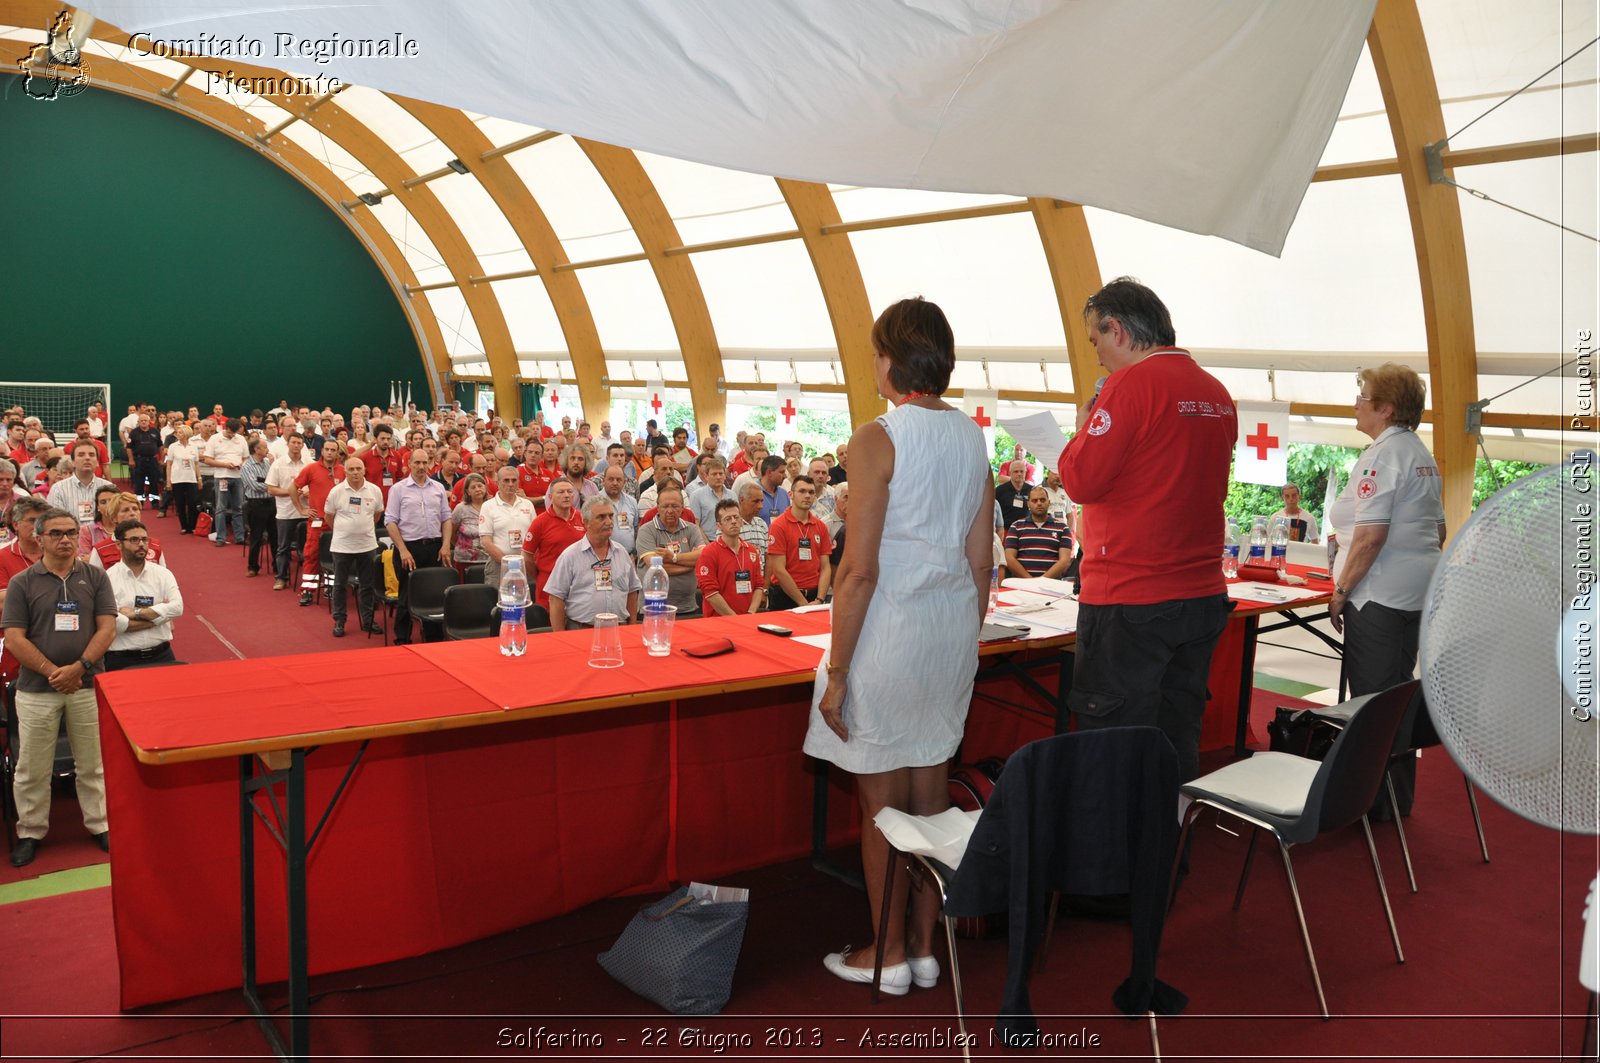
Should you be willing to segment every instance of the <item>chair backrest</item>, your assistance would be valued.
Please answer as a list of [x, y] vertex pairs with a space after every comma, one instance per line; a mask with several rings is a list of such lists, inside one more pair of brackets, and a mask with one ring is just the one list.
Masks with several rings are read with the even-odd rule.
[[445, 589], [443, 603], [443, 624], [447, 638], [453, 639], [486, 637], [493, 633], [491, 618], [497, 599], [497, 590], [482, 583], [450, 586]]
[[459, 583], [458, 575], [453, 567], [436, 567], [420, 568], [411, 574], [408, 587], [410, 607], [414, 611], [435, 611], [442, 608], [446, 589]]
[[468, 584], [480, 584], [484, 583], [486, 570], [486, 563], [479, 563], [466, 566], [463, 583]]
[[1401, 722], [1420, 696], [1420, 681], [1412, 680], [1386, 690], [1351, 700], [1347, 705], [1357, 702], [1345, 727], [1327, 753], [1308, 793], [1303, 813], [1295, 828], [1284, 832], [1285, 840], [1295, 844], [1309, 841], [1319, 833], [1344, 827], [1365, 815], [1377, 796]]

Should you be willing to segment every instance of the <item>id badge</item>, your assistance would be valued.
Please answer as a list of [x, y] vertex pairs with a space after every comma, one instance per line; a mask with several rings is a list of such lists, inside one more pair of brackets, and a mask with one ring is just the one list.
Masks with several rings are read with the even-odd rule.
[[324, 520], [321, 518], [313, 517], [310, 526], [313, 528], [320, 528], [324, 527]]
[[151, 608], [154, 604], [154, 600], [153, 596], [145, 595], [136, 595], [134, 599], [134, 608]]
[[359, 509], [363, 503], [363, 498], [359, 495], [352, 494], [349, 497], [348, 505], [353, 509]]
[[512, 549], [520, 549], [523, 541], [523, 531], [513, 529], [508, 534], [509, 544]]
[[798, 560], [807, 562], [811, 561], [813, 556], [812, 549], [812, 541], [809, 537], [801, 538], [798, 542]]
[[91, 522], [93, 515], [93, 503], [88, 501], [81, 501], [77, 503], [77, 508], [80, 524]]
[[1013, 500], [1011, 504], [1013, 508], [1022, 508], [1025, 504], [1025, 500], [1019, 495], [1013, 497]]
[[629, 519], [630, 515], [627, 511], [618, 509], [614, 515], [614, 522], [617, 527], [626, 528], [629, 526]]
[[391, 487], [394, 482], [393, 472], [386, 468], [384, 471], [382, 478], [382, 485], [386, 487]]
[[59, 601], [55, 602], [54, 621], [54, 631], [59, 632], [76, 632], [80, 630], [79, 603], [75, 600], [70, 601]]
[[746, 595], [752, 593], [752, 579], [750, 570], [739, 570], [735, 572], [735, 593], [742, 595]]
[[594, 588], [596, 592], [609, 592], [612, 588], [612, 573], [608, 565], [607, 567], [597, 567], [592, 570], [594, 575]]

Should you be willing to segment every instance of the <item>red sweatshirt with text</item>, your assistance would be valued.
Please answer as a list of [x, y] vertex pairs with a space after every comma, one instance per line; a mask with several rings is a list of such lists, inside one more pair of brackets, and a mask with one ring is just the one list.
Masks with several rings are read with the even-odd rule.
[[1226, 388], [1179, 348], [1165, 348], [1151, 353], [1138, 363], [1109, 375], [1093, 410], [1062, 453], [1059, 470], [1067, 495], [1084, 507], [1080, 601], [1095, 605], [1138, 605], [1215, 595], [1226, 591], [1220, 561], [1225, 521], [1223, 509], [1238, 426], [1233, 401]]

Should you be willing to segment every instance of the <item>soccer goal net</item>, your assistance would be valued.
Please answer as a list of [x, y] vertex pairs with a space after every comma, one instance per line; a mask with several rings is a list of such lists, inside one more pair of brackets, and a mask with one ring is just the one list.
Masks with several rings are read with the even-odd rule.
[[110, 384], [84, 383], [0, 382], [0, 411], [10, 410], [20, 405], [26, 416], [37, 416], [46, 430], [58, 441], [72, 437], [74, 423], [85, 417], [91, 403], [100, 402], [108, 414], [107, 436], [114, 438], [117, 423], [121, 418], [112, 414]]

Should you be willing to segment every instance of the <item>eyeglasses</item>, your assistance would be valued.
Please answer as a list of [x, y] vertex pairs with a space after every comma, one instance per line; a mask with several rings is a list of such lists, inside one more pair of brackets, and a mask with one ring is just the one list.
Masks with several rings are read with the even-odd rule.
[[130, 544], [146, 544], [150, 541], [148, 536], [127, 536], [118, 541]]
[[72, 538], [77, 538], [80, 533], [76, 530], [57, 529], [44, 532], [38, 537], [46, 539], [62, 540]]
[[1369, 404], [1373, 403], [1373, 397], [1369, 395], [1358, 393], [1356, 397], [1356, 402], [1358, 403], [1365, 402]]

